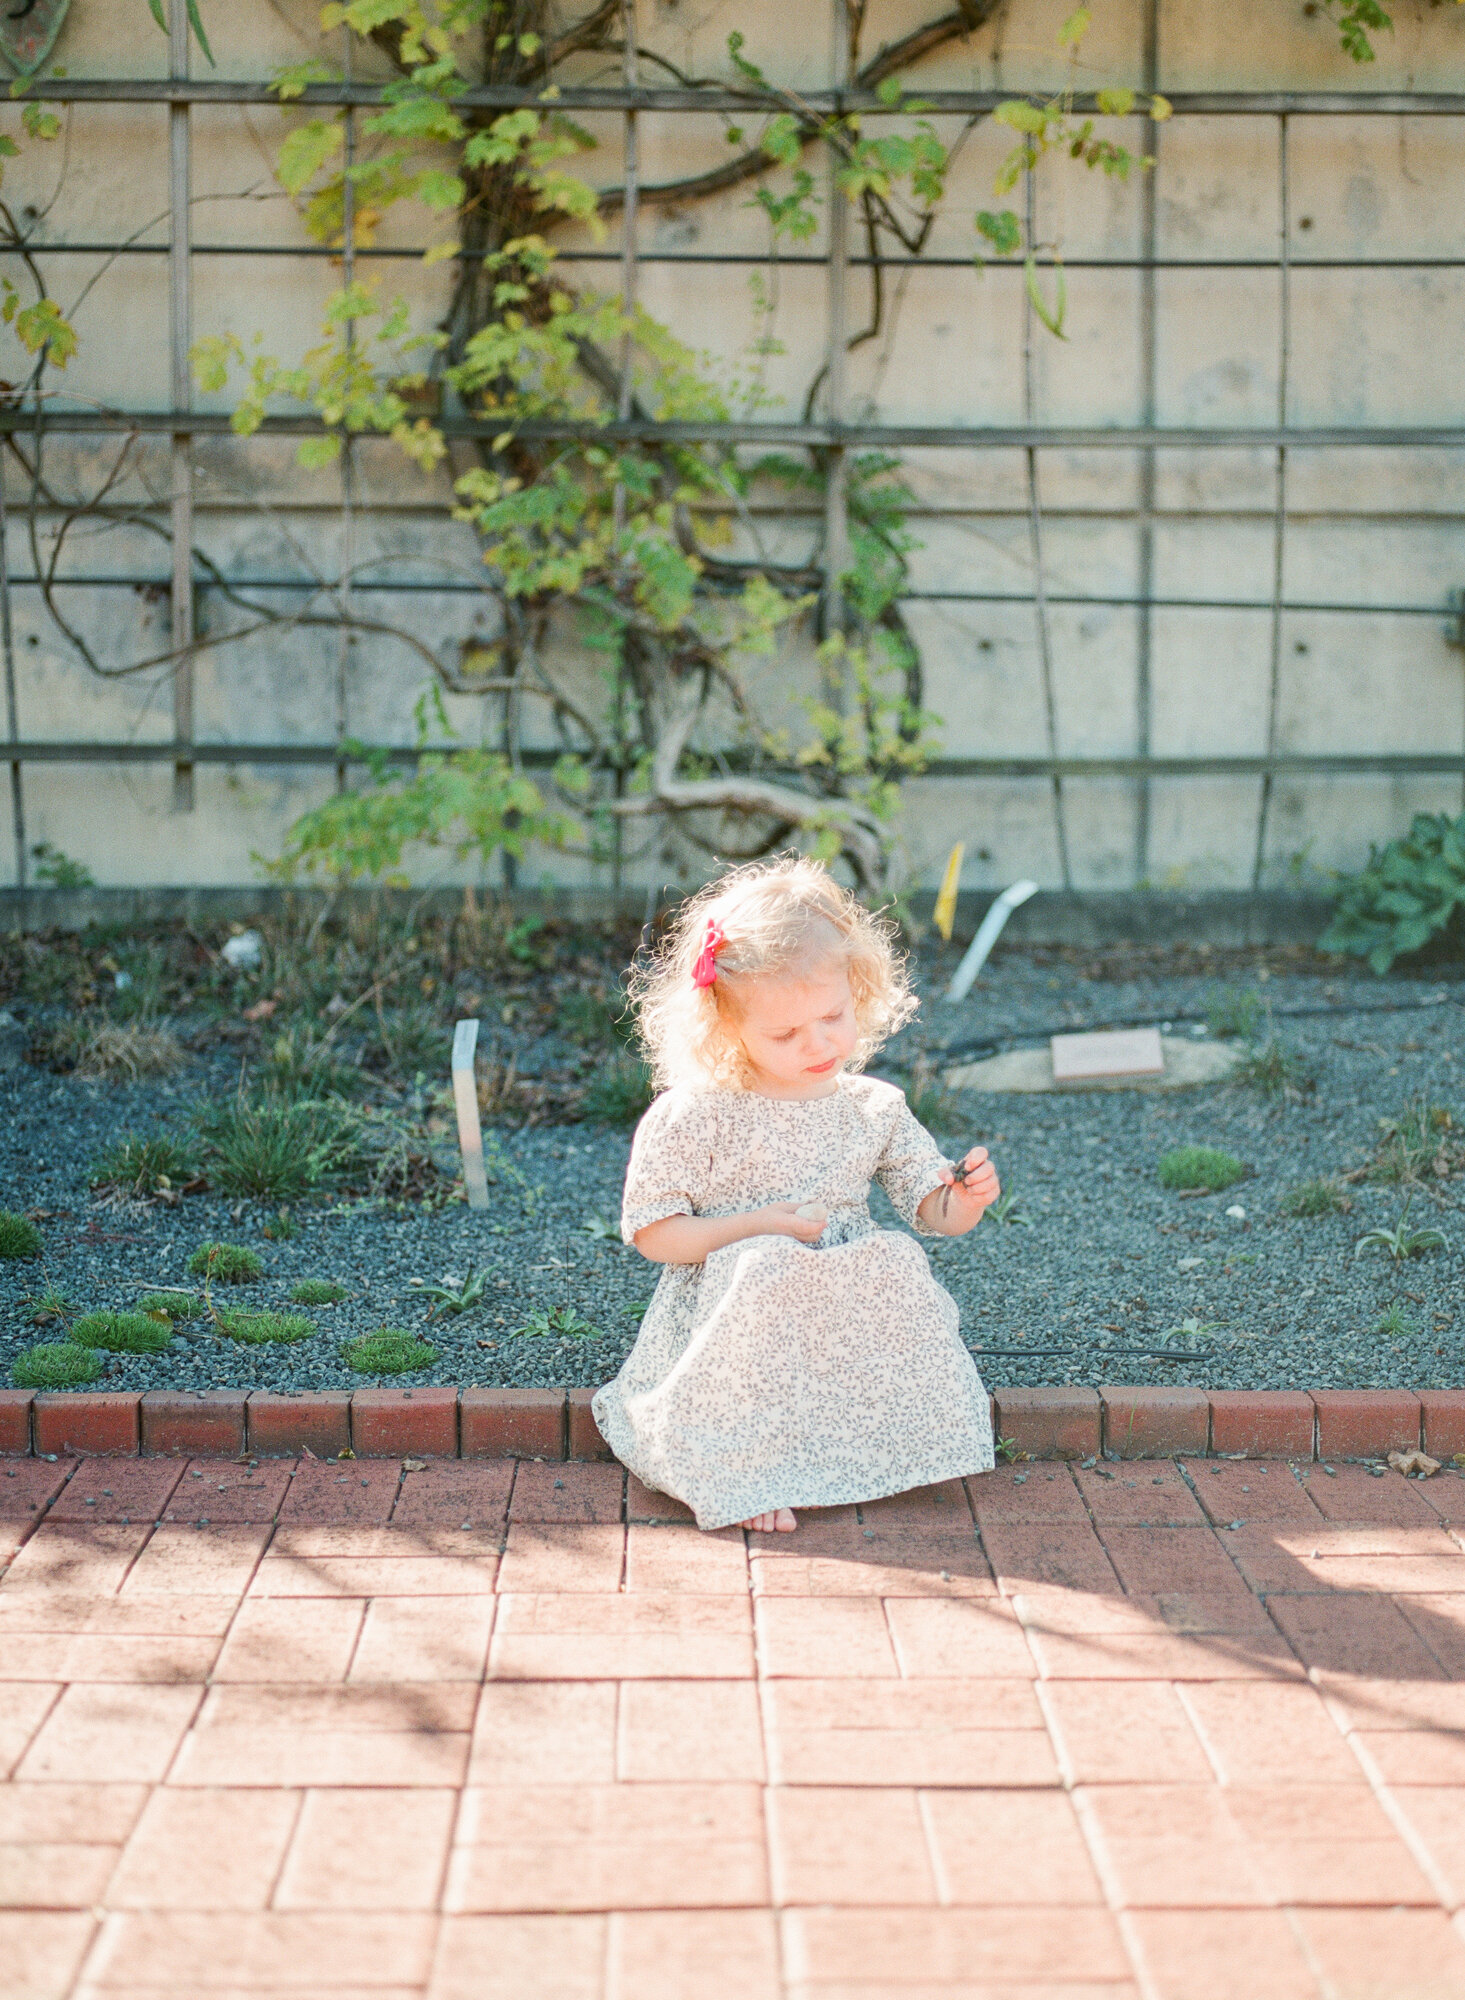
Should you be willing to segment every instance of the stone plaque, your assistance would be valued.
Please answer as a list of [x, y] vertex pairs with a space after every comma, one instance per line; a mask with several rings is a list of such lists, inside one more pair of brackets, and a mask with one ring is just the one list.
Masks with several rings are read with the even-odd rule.
[[1151, 1077], [1163, 1075], [1164, 1061], [1160, 1033], [1153, 1028], [1053, 1036], [1051, 1042], [1054, 1083], [1058, 1084], [1126, 1077]]

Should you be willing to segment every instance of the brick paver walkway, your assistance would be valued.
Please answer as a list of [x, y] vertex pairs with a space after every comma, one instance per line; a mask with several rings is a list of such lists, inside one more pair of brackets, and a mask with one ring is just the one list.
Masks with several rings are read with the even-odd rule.
[[306, 2000], [1219, 2000], [1463, 2000], [1465, 1974], [1465, 1482], [1251, 1462], [1028, 1467], [807, 1520], [794, 1537], [702, 1536], [611, 1465], [490, 1462], [197, 1462], [0, 1460], [0, 1968], [5, 2000]]

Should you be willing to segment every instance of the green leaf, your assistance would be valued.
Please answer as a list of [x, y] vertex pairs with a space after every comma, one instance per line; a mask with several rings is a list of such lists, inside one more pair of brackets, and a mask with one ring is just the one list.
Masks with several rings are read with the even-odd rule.
[[1155, 93], [1150, 96], [1149, 113], [1152, 120], [1159, 122], [1169, 119], [1173, 113], [1173, 108], [1169, 100], [1159, 93]]
[[1052, 108], [1035, 106], [1024, 100], [1008, 100], [998, 105], [993, 115], [996, 121], [1025, 134], [1036, 136], [1046, 133], [1049, 124], [1057, 114]]
[[1102, 89], [1096, 93], [1097, 109], [1104, 115], [1122, 117], [1127, 116], [1133, 110], [1135, 99], [1134, 90], [1126, 88]]
[[280, 148], [275, 175], [288, 194], [298, 195], [328, 161], [343, 147], [343, 127], [336, 118], [311, 120], [295, 128], [287, 135]]
[[1055, 290], [1053, 307], [1049, 308], [1042, 296], [1038, 280], [1038, 269], [1034, 254], [1030, 251], [1025, 260], [1025, 282], [1027, 294], [1035, 312], [1045, 327], [1058, 338], [1067, 339], [1063, 327], [1066, 311], [1066, 276], [1061, 263], [1054, 263]]
[[336, 462], [341, 453], [341, 437], [337, 434], [331, 433], [324, 436], [303, 439], [298, 448], [297, 460], [303, 469], [311, 470], [322, 469]]
[[1091, 21], [1091, 10], [1087, 5], [1083, 5], [1070, 14], [1061, 27], [1058, 37], [1060, 45], [1076, 48], [1089, 28]]
[[1021, 226], [1015, 213], [1009, 209], [996, 213], [980, 210], [975, 219], [975, 226], [979, 233], [991, 243], [996, 255], [1007, 256], [1017, 251], [1021, 244]]

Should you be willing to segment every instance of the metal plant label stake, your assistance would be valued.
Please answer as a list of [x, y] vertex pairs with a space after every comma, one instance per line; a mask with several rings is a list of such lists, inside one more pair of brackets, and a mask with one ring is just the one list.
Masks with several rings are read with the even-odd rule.
[[19, 76], [29, 77], [37, 71], [51, 53], [68, 11], [70, 0], [14, 0], [0, 15], [0, 53]]

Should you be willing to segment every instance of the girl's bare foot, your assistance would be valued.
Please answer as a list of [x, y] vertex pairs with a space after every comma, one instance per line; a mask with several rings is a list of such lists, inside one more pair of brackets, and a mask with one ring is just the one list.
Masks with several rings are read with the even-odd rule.
[[788, 1507], [760, 1514], [741, 1523], [744, 1528], [759, 1532], [793, 1532], [797, 1525], [795, 1514]]

